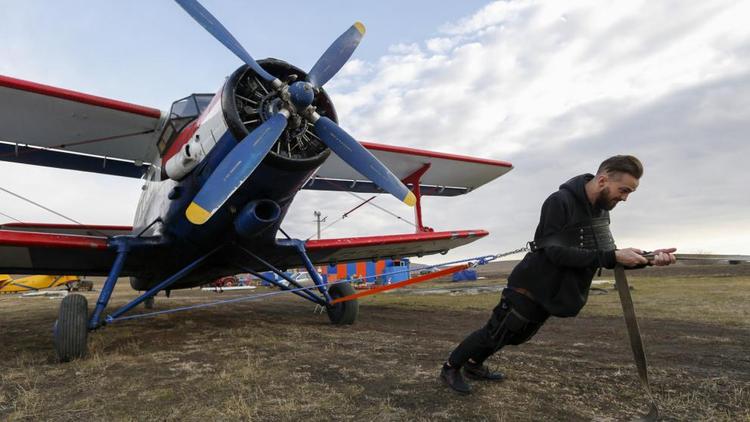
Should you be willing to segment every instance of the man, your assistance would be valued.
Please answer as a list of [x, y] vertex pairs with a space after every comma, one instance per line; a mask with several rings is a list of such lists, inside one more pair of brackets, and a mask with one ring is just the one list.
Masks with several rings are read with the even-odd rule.
[[508, 279], [508, 284], [485, 326], [466, 337], [449, 356], [441, 371], [440, 377], [451, 389], [467, 395], [472, 390], [461, 375], [461, 368], [470, 379], [501, 381], [506, 375], [488, 369], [483, 361], [506, 345], [519, 345], [529, 340], [551, 315], [561, 317], [572, 317], [577, 315], [586, 302], [593, 277], [600, 268], [614, 268], [617, 263], [629, 269], [649, 265], [668, 265], [675, 262], [674, 248], [657, 250], [650, 262], [638, 248], [616, 249], [609, 228], [609, 211], [636, 190], [643, 172], [642, 164], [635, 156], [619, 155], [609, 158], [601, 163], [596, 175], [586, 174], [576, 176], [560, 186], [559, 190], [548, 197], [542, 207], [540, 220], [531, 245], [532, 249], [514, 269]]

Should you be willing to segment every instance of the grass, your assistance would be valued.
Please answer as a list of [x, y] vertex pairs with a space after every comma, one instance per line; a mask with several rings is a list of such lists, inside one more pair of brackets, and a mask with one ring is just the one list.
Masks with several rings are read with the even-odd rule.
[[[642, 317], [688, 321], [698, 321], [720, 325], [750, 328], [750, 277], [712, 278], [707, 277], [691, 278], [635, 278], [628, 281], [633, 289], [631, 293], [638, 315]], [[612, 316], [621, 315], [617, 291], [610, 291], [609, 294], [592, 296], [583, 311], [582, 315]]]
[[[678, 277], [656, 278], [630, 278], [631, 294], [639, 317], [701, 322], [740, 327], [750, 328], [750, 277], [729, 277], [725, 278], [707, 277], [690, 278]], [[366, 305], [402, 307], [420, 309], [439, 307], [443, 309], [485, 311], [489, 313], [499, 300], [499, 294], [466, 295], [462, 294], [408, 295], [393, 293], [365, 297], [359, 302]], [[579, 316], [622, 316], [618, 293], [613, 288], [613, 284], [601, 285], [608, 290], [606, 294], [592, 294]], [[454, 283], [432, 284], [419, 287], [423, 289], [438, 287], [448, 288], [469, 286], [466, 282], [458, 286]], [[484, 280], [481, 284], [505, 284], [507, 280]]]
[[[480, 324], [497, 302], [499, 293], [469, 295], [388, 293], [362, 299], [360, 321], [352, 327], [330, 327], [325, 316], [313, 315], [310, 306], [292, 298], [246, 303], [120, 323], [91, 334], [88, 358], [62, 365], [55, 363], [49, 340], [49, 326], [56, 314], [57, 301], [0, 299], [0, 357], [0, 420], [20, 421], [31, 420], [322, 420], [616, 420], [637, 415], [645, 404], [622, 333], [624, 324], [612, 324], [611, 319], [622, 315], [616, 291], [592, 296], [579, 318], [551, 321], [538, 337], [522, 347], [506, 349], [490, 363], [501, 366], [511, 376], [511, 382], [478, 386], [470, 398], [453, 395], [436, 381], [436, 369], [458, 339]], [[666, 420], [750, 420], [750, 364], [747, 360], [750, 301], [750, 277], [702, 277], [632, 278], [633, 296], [638, 314], [648, 330], [652, 381]], [[216, 298], [191, 292], [174, 292], [169, 307]], [[117, 289], [114, 301], [123, 304], [134, 293]], [[418, 286], [422, 289], [457, 285], [445, 282], [431, 282]], [[654, 326], [669, 335], [656, 337]], [[504, 284], [504, 280], [491, 280], [486, 283]], [[157, 308], [167, 302], [157, 300]]]

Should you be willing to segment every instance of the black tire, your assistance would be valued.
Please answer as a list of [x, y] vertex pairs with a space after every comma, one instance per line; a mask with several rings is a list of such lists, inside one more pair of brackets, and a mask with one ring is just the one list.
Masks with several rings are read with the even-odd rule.
[[150, 297], [145, 299], [143, 303], [145, 309], [153, 309], [155, 300], [153, 296]]
[[77, 294], [70, 294], [62, 300], [59, 311], [59, 315], [54, 327], [54, 345], [57, 356], [60, 362], [68, 362], [75, 359], [84, 357], [87, 351], [88, 319], [88, 313], [87, 300], [84, 296]]
[[[352, 325], [356, 320], [358, 315], [359, 303], [357, 299], [339, 303], [332, 306], [327, 307], [327, 314], [332, 324], [337, 325]], [[342, 283], [331, 286], [328, 291], [332, 299], [343, 297], [355, 294], [355, 290], [350, 283]]]

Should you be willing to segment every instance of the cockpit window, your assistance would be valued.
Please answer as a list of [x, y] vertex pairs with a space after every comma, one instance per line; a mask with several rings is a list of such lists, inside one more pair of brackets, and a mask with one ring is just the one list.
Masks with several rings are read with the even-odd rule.
[[174, 102], [170, 110], [169, 119], [164, 128], [157, 144], [160, 155], [163, 156], [169, 148], [177, 134], [188, 124], [202, 113], [207, 107], [215, 94], [194, 94]]

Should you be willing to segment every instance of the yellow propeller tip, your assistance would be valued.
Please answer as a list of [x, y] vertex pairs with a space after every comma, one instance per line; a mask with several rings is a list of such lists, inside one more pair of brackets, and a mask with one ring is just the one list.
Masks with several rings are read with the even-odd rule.
[[353, 26], [360, 32], [360, 34], [364, 35], [366, 30], [364, 24], [358, 21], [356, 22], [355, 22]]
[[416, 197], [411, 190], [403, 200], [404, 203], [411, 207], [415, 206], [416, 202]]
[[193, 201], [186, 210], [185, 214], [188, 220], [192, 223], [197, 225], [201, 225], [205, 223], [211, 216], [210, 212], [204, 209]]

